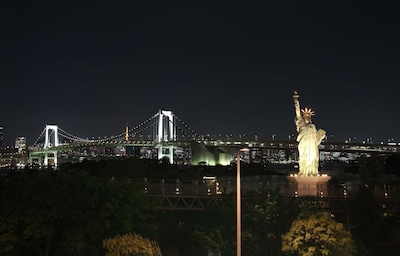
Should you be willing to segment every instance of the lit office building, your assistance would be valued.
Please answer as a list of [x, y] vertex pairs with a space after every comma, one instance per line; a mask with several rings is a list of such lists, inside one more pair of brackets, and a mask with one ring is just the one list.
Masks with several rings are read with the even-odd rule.
[[3, 147], [3, 126], [0, 126], [0, 149], [4, 148]]
[[24, 137], [17, 137], [15, 143], [15, 148], [18, 149], [18, 153], [20, 153], [24, 151], [25, 149], [26, 151], [26, 138]]

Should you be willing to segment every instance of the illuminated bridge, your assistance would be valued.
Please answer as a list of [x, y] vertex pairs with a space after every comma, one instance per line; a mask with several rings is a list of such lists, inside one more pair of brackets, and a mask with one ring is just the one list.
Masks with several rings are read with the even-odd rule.
[[[297, 161], [297, 143], [293, 141], [278, 141], [272, 140], [268, 141], [252, 140], [216, 140], [198, 134], [180, 119], [171, 111], [161, 110], [133, 128], [126, 127], [125, 132], [112, 136], [96, 139], [83, 138], [72, 134], [55, 125], [46, 125], [32, 146], [28, 148], [30, 164], [36, 163], [42, 166], [52, 165], [57, 166], [59, 156], [80, 155], [81, 159], [99, 154], [99, 147], [108, 150], [105, 154], [116, 156], [131, 155], [142, 158], [165, 159], [171, 163], [217, 165], [215, 164], [228, 165], [234, 158], [238, 148], [246, 147], [250, 149], [245, 160], [249, 162], [261, 162], [266, 159], [266, 155], [282, 151], [292, 152], [290, 157], [292, 161]], [[396, 154], [400, 152], [400, 147], [397, 143], [389, 144], [341, 143], [324, 141], [320, 147], [321, 152], [341, 152], [363, 154], [371, 154], [375, 153], [386, 154]]]

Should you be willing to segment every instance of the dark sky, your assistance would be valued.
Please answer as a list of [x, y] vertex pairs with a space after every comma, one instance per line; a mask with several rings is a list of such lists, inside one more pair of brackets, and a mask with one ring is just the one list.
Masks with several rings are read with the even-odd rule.
[[371, 137], [378, 141], [390, 139], [400, 140], [399, 101], [400, 69], [399, 4], [394, 1], [183, 1], [10, 1], [0, 7], [0, 25], [1, 55], [0, 62], [1, 106], [0, 125], [4, 126], [5, 143], [12, 144], [16, 136], [26, 136], [29, 145], [33, 143], [46, 124], [58, 124], [62, 129], [81, 137], [111, 136], [123, 132], [125, 123], [134, 126], [144, 121], [160, 109], [171, 110], [194, 130], [201, 134], [221, 135], [234, 134], [258, 135], [268, 140], [274, 132], [277, 139], [288, 139], [288, 134], [295, 133], [293, 96], [293, 90], [299, 90], [301, 107], [312, 107], [317, 112], [312, 121], [339, 142], [354, 136], [359, 141]]

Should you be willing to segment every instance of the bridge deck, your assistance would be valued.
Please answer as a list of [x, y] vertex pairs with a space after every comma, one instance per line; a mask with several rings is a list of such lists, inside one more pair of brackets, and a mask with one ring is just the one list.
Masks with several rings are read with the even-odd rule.
[[[29, 147], [29, 151], [32, 153], [42, 153], [48, 151], [59, 151], [77, 148], [81, 148], [99, 146], [145, 146], [149, 147], [164, 146], [190, 147], [193, 142], [202, 145], [212, 147], [242, 147], [255, 148], [278, 149], [297, 149], [297, 141], [252, 141], [206, 140], [183, 140], [165, 141], [159, 142], [151, 140], [130, 140], [126, 141], [121, 139], [121, 140], [90, 141], [86, 142], [78, 141], [70, 143], [60, 144], [57, 146], [43, 148], [43, 145], [37, 145]], [[362, 152], [369, 153], [373, 152], [384, 153], [394, 153], [392, 154], [400, 153], [400, 145], [394, 144], [395, 145], [382, 143], [380, 144], [353, 143], [331, 142], [322, 142], [320, 146], [320, 150], [330, 152], [332, 151], [337, 152]]]

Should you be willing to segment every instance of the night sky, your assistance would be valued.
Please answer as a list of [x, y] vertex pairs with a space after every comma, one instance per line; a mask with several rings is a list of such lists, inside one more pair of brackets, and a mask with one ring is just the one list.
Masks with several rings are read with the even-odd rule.
[[81, 137], [111, 136], [124, 132], [126, 122], [132, 127], [144, 121], [160, 109], [171, 110], [197, 133], [223, 137], [229, 134], [238, 138], [239, 133], [251, 138], [256, 133], [263, 139], [271, 139], [271, 134], [276, 134], [276, 139], [287, 139], [289, 134], [295, 133], [293, 96], [293, 90], [299, 90], [301, 107], [312, 107], [317, 112], [313, 120], [318, 128], [325, 129], [329, 138], [339, 142], [355, 136], [359, 142], [371, 136], [376, 142], [390, 138], [400, 141], [399, 101], [400, 93], [400, 67], [399, 4], [394, 1], [183, 1], [10, 1], [0, 7], [0, 27], [1, 53], [0, 64], [1, 106], [0, 125], [4, 126], [5, 144], [13, 144], [16, 136], [25, 136], [31, 146], [46, 124], [58, 124], [62, 129]]

